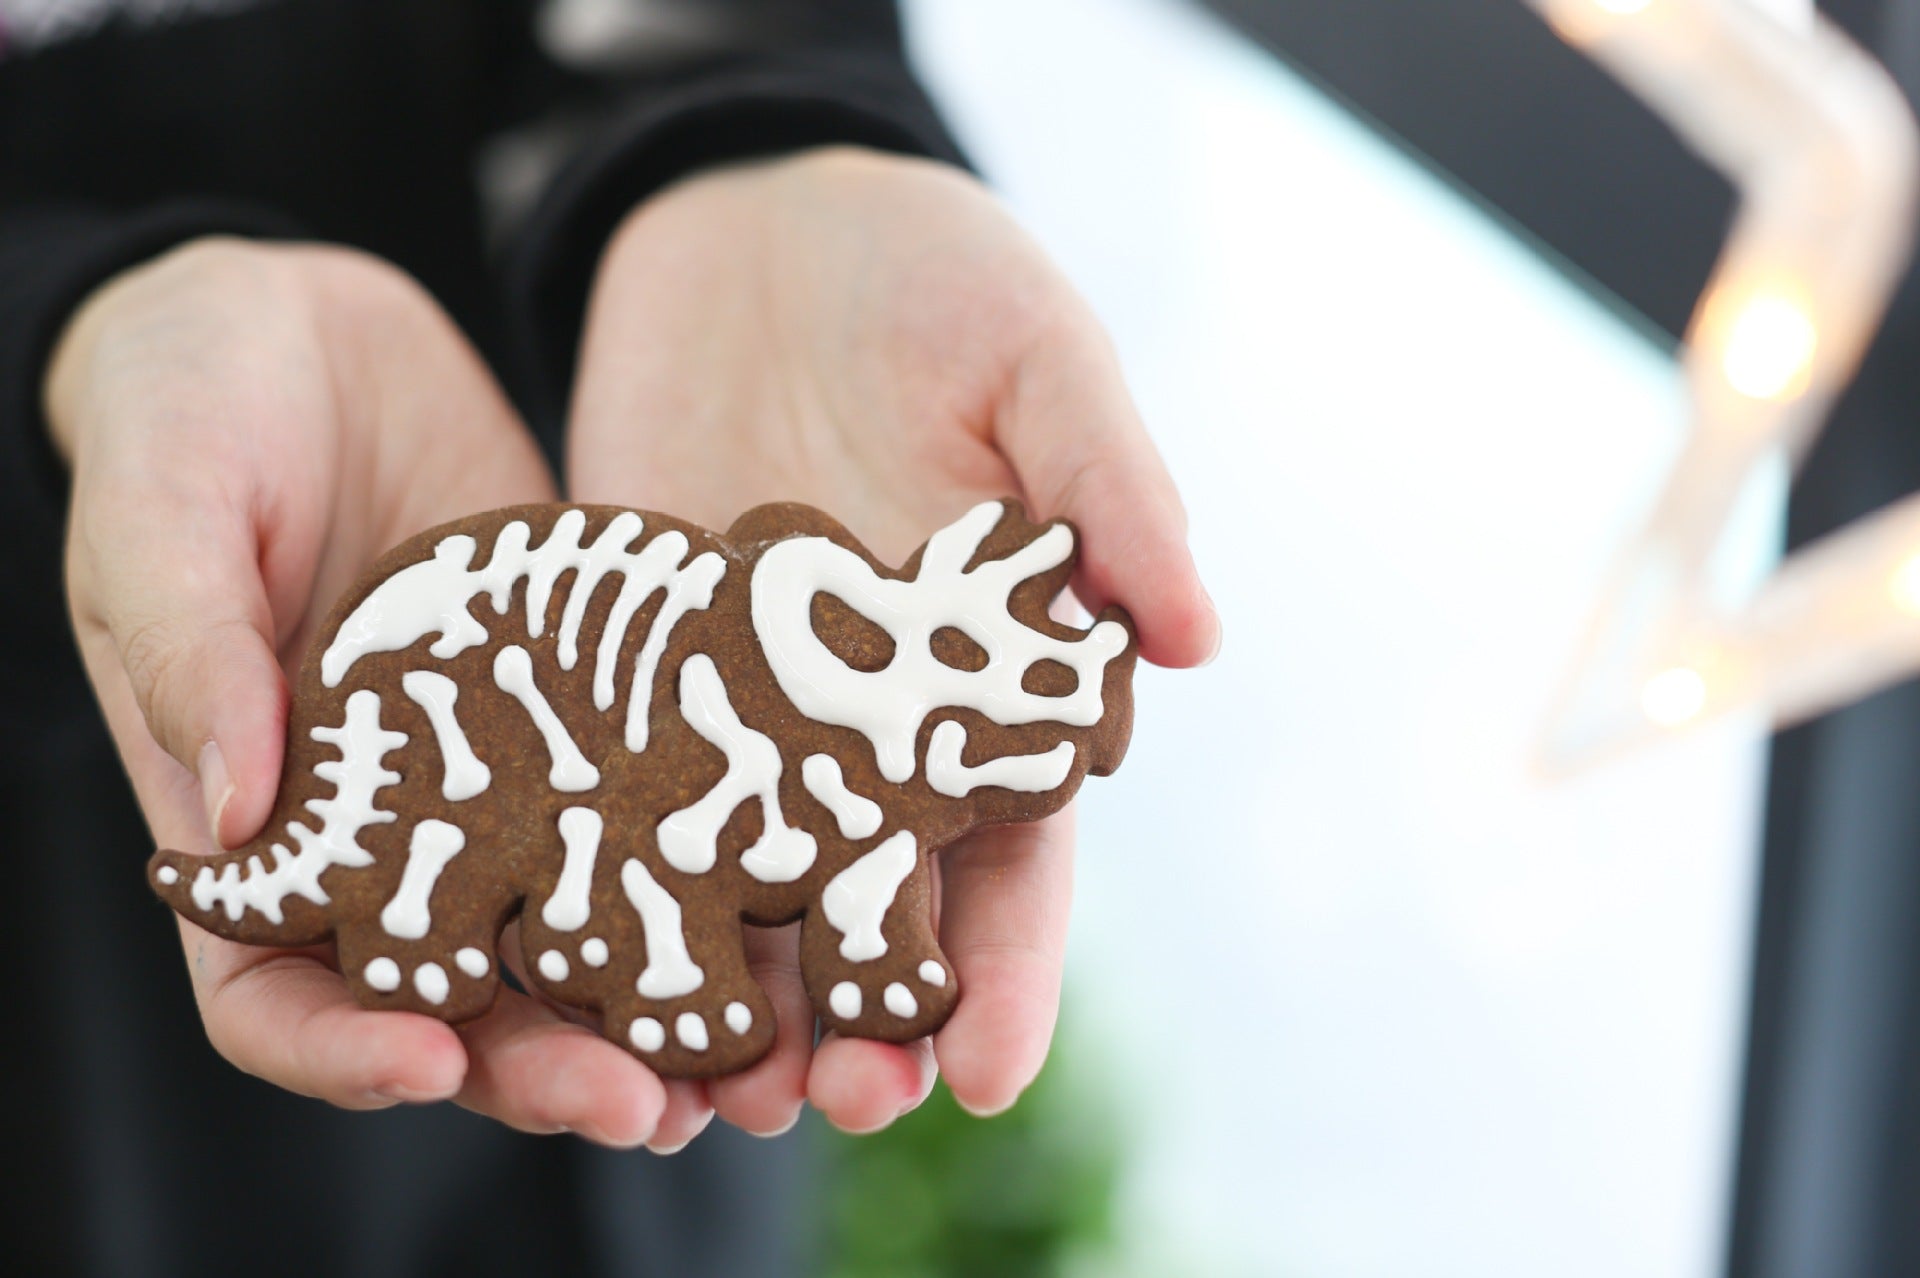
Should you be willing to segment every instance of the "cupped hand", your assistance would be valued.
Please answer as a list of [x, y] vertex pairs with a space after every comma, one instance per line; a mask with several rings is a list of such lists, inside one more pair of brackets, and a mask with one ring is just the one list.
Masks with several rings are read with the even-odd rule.
[[[934, 531], [981, 499], [1016, 494], [1036, 518], [1069, 517], [1080, 527], [1082, 555], [1073, 590], [1091, 610], [1119, 602], [1134, 616], [1143, 657], [1167, 667], [1204, 663], [1220, 644], [1219, 623], [1186, 547], [1184, 509], [1129, 397], [1108, 339], [1084, 302], [995, 200], [967, 176], [938, 164], [832, 148], [718, 170], [689, 179], [637, 207], [608, 243], [590, 302], [569, 430], [567, 478], [571, 498], [660, 509], [723, 530], [745, 509], [768, 500], [803, 500], [831, 512], [885, 560], [898, 563]], [[966, 993], [933, 1043], [898, 1045], [828, 1036], [815, 1046], [813, 1016], [800, 983], [794, 928], [750, 934], [756, 970], [780, 1014], [780, 1038], [771, 1054], [747, 1072], [709, 1084], [676, 1084], [660, 1139], [680, 1140], [703, 1122], [708, 1106], [751, 1132], [784, 1130], [807, 1099], [848, 1131], [881, 1128], [925, 1099], [938, 1066], [959, 1102], [982, 1114], [1008, 1107], [1043, 1065], [1057, 1011], [1070, 892], [1073, 836], [1071, 810], [1042, 823], [984, 831], [949, 850], [939, 866], [940, 938]]]
[[[472, 348], [417, 284], [377, 259], [337, 248], [198, 240], [108, 281], [74, 313], [50, 361], [44, 394], [56, 447], [72, 468], [67, 572], [70, 604], [85, 664], [148, 821], [162, 847], [236, 846], [258, 831], [277, 793], [292, 671], [333, 600], [383, 551], [416, 531], [474, 511], [554, 496], [544, 461]], [[573, 1129], [610, 1144], [633, 1145], [654, 1136], [667, 1099], [662, 1082], [626, 1053], [525, 996], [504, 990], [491, 1014], [458, 1030], [425, 1016], [360, 1010], [323, 947], [297, 951], [237, 945], [179, 923], [207, 1035], [233, 1064], [281, 1086], [353, 1109], [449, 1098], [525, 1130]]]

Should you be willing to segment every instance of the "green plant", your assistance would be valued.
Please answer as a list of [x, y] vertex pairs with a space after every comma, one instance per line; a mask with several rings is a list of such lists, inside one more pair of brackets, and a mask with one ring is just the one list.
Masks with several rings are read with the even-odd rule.
[[1036, 1278], [1074, 1269], [1113, 1246], [1113, 1199], [1122, 1157], [1116, 1108], [1082, 1045], [1062, 1033], [1042, 1074], [1012, 1110], [987, 1120], [962, 1111], [942, 1084], [922, 1107], [881, 1134], [858, 1138], [830, 1132], [823, 1141], [833, 1175], [824, 1190], [827, 1208], [823, 1273], [832, 1278]]

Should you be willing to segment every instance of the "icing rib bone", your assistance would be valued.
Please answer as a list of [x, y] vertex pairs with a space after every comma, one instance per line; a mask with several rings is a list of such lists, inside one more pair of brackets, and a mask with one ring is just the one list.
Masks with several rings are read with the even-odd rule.
[[644, 527], [639, 514], [622, 511], [590, 544], [582, 544], [587, 515], [572, 508], [559, 516], [545, 542], [532, 547], [530, 525], [517, 519], [501, 527], [486, 567], [470, 569], [478, 542], [466, 533], [446, 537], [436, 545], [433, 557], [399, 569], [368, 594], [340, 626], [322, 658], [322, 684], [337, 688], [360, 656], [402, 650], [433, 633], [439, 636], [427, 651], [443, 661], [489, 639], [487, 630], [467, 609], [478, 595], [487, 594], [497, 615], [506, 613], [515, 583], [527, 579], [525, 630], [530, 638], [541, 638], [554, 588], [565, 571], [576, 571], [558, 631], [558, 661], [563, 670], [572, 670], [578, 661], [578, 638], [594, 591], [612, 573], [623, 579], [597, 649], [592, 687], [596, 706], [606, 711], [614, 701], [615, 661], [633, 617], [650, 595], [663, 589], [667, 594], [638, 657], [627, 709], [627, 745], [635, 754], [645, 750], [653, 677], [673, 626], [689, 611], [708, 608], [727, 561], [710, 551], [682, 564], [691, 548], [686, 535], [669, 529], [635, 552], [628, 548]]

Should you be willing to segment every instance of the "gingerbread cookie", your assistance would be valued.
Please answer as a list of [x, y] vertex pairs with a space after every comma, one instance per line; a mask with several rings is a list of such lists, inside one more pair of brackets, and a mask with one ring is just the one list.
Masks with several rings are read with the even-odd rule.
[[802, 922], [803, 984], [822, 1023], [844, 1035], [905, 1042], [937, 1030], [960, 994], [931, 926], [928, 861], [952, 840], [986, 824], [1037, 819], [1064, 806], [1087, 774], [1112, 773], [1128, 745], [1135, 644], [1129, 619], [1113, 608], [1084, 632], [1048, 617], [1075, 558], [1071, 525], [1031, 525], [1014, 502], [987, 502], [936, 535], [900, 570], [887, 569], [824, 513], [793, 503], [756, 508], [722, 537], [661, 515], [601, 506], [528, 505], [475, 516], [420, 534], [384, 556], [333, 610], [310, 649], [296, 688], [280, 795], [262, 835], [243, 848], [207, 858], [163, 850], [148, 869], [156, 893], [197, 925], [244, 943], [294, 947], [336, 938], [339, 965], [362, 1004], [466, 1021], [490, 1008], [500, 980], [499, 935], [516, 918], [529, 981], [554, 1001], [599, 1013], [605, 1034], [667, 1077], [705, 1077], [745, 1069], [772, 1046], [775, 1017], [744, 959], [742, 925]]

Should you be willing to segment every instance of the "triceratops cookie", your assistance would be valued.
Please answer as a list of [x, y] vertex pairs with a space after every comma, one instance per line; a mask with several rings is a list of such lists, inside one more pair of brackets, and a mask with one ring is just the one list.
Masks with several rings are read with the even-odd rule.
[[499, 936], [515, 917], [531, 983], [555, 1001], [599, 1013], [604, 1033], [664, 1075], [697, 1078], [744, 1069], [772, 1046], [774, 1013], [744, 961], [742, 927], [801, 920], [803, 983], [821, 1021], [841, 1034], [903, 1042], [937, 1030], [960, 994], [930, 921], [929, 857], [983, 824], [1035, 819], [1065, 806], [1087, 773], [1112, 773], [1129, 742], [1135, 646], [1129, 620], [1115, 608], [1084, 632], [1048, 617], [1075, 558], [1071, 525], [1031, 525], [1014, 502], [985, 502], [936, 535], [899, 571], [881, 565], [829, 516], [794, 503], [751, 510], [723, 538], [665, 516], [605, 506], [534, 505], [474, 516], [418, 535], [389, 553], [334, 607], [299, 673], [280, 794], [264, 832], [247, 847], [207, 858], [163, 850], [150, 863], [152, 886], [179, 913], [217, 934], [254, 945], [299, 946], [335, 937], [340, 967], [362, 1004], [466, 1021], [491, 1007], [500, 979]]

